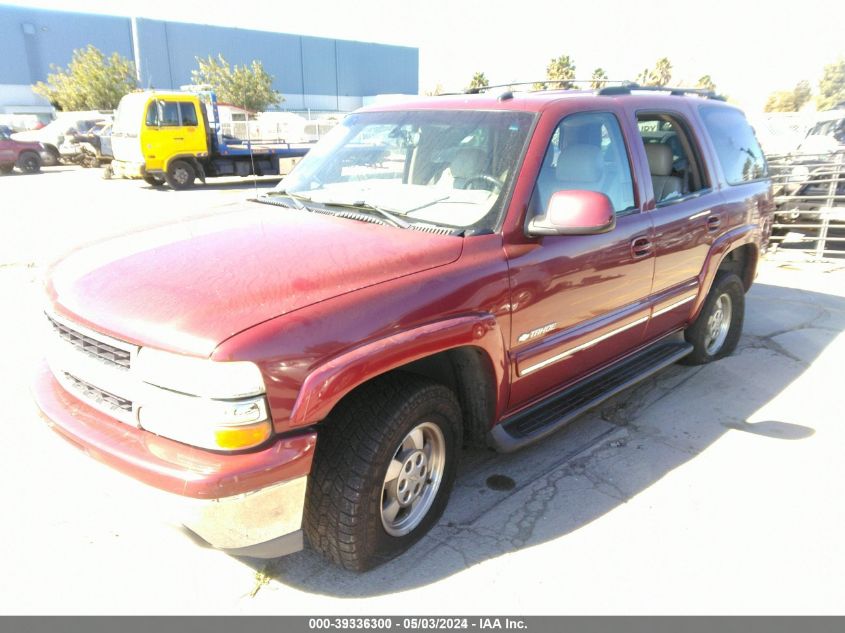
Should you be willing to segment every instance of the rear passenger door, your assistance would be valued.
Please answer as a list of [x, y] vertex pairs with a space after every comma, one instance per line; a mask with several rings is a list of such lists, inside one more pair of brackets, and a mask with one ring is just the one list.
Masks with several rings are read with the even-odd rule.
[[649, 174], [642, 177], [651, 196], [646, 204], [654, 223], [655, 270], [652, 293], [653, 311], [645, 339], [655, 338], [686, 321], [699, 290], [699, 276], [713, 241], [721, 233], [723, 221], [721, 199], [714, 190], [715, 174], [711, 173], [703, 154], [701, 142], [693, 132], [687, 112], [667, 110], [639, 110], [631, 113], [640, 134], [640, 150], [644, 155], [643, 165], [648, 165]]

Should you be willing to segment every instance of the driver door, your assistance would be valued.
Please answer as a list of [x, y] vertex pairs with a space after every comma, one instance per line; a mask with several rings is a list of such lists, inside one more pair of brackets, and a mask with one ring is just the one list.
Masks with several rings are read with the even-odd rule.
[[509, 409], [518, 408], [590, 373], [641, 344], [645, 332], [649, 311], [647, 300], [651, 290], [654, 270], [653, 231], [651, 216], [635, 200], [630, 155], [618, 118], [611, 112], [582, 112], [563, 117], [551, 138], [529, 207], [529, 214], [543, 213], [553, 192], [563, 190], [589, 190], [604, 193], [612, 200], [617, 224], [610, 232], [591, 235], [562, 235], [538, 237], [532, 247], [509, 251], [512, 316], [511, 344], [514, 371]]

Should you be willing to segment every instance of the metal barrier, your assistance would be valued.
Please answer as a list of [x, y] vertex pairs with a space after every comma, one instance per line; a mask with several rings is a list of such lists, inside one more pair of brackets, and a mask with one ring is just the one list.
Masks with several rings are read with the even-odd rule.
[[815, 260], [836, 259], [845, 257], [845, 149], [835, 152], [820, 154], [792, 153], [787, 156], [767, 156], [774, 189], [776, 210], [771, 243], [773, 250], [800, 253]]

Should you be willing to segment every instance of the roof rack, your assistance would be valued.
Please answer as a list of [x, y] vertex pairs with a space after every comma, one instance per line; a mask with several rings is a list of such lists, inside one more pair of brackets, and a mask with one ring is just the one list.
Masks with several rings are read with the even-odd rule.
[[[558, 86], [563, 83], [572, 84], [590, 84], [599, 81], [602, 83], [617, 83], [622, 84], [629, 83], [625, 80], [601, 80], [585, 79], [581, 80], [577, 79], [563, 79], [561, 80], [544, 80], [534, 81], [512, 82], [501, 84], [471, 88], [459, 93], [447, 93], [452, 95], [459, 94], [479, 94], [491, 90], [501, 88], [509, 89], [519, 86], [533, 86], [537, 84]], [[556, 90], [562, 88], [552, 88]]]
[[726, 101], [725, 97], [718, 94], [711, 90], [694, 88], [689, 88], [662, 86], [642, 86], [632, 82], [628, 82], [618, 86], [608, 86], [598, 90], [596, 94], [603, 95], [630, 95], [633, 91], [644, 92], [667, 92], [673, 96], [695, 95], [700, 97], [722, 101]]

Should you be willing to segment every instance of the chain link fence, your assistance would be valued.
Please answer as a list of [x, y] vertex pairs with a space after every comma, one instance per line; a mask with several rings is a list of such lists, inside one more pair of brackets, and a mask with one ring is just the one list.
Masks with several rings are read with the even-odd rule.
[[795, 153], [779, 156], [769, 156], [768, 160], [773, 182], [776, 210], [770, 247], [784, 257], [794, 253], [795, 259], [838, 260], [845, 258], [845, 148], [838, 151], [821, 154]]

